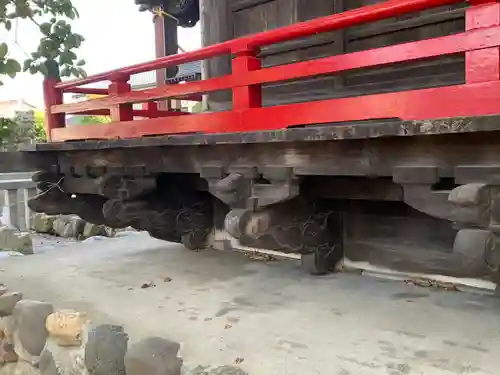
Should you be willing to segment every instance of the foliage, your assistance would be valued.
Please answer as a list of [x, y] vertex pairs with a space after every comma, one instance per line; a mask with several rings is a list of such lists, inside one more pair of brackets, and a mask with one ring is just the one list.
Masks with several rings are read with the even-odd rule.
[[0, 144], [2, 148], [6, 148], [11, 142], [11, 141], [15, 135], [16, 131], [17, 125], [15, 121], [11, 119], [0, 117]]
[[112, 119], [108, 116], [81, 116], [81, 118], [79, 121], [79, 125], [83, 125], [100, 124], [110, 123]]
[[203, 106], [202, 102], [197, 102], [199, 103], [196, 103], [193, 107], [191, 111], [193, 113], [201, 113], [203, 110]]
[[0, 147], [2, 151], [9, 150], [16, 150], [19, 144], [23, 143], [38, 142], [42, 142], [46, 141], [46, 134], [44, 124], [44, 113], [38, 111], [34, 113], [33, 120], [25, 121], [27, 120], [17, 116], [13, 119], [7, 118], [0, 118]]
[[19, 126], [16, 120], [7, 118], [0, 118], [0, 146], [2, 151], [9, 150], [16, 150], [18, 145], [26, 142], [33, 138], [33, 129], [28, 127]]
[[37, 111], [34, 114], [34, 119], [33, 132], [32, 139], [36, 141], [37, 142], [45, 142], [47, 139], [45, 127], [45, 115], [43, 112]]
[[86, 62], [78, 59], [74, 50], [80, 47], [85, 38], [79, 34], [73, 32], [69, 21], [78, 17], [78, 13], [70, 0], [0, 0], [0, 24], [9, 32], [14, 32], [13, 28], [18, 20], [29, 20], [37, 26], [41, 34], [39, 46], [22, 64], [9, 54], [9, 49], [7, 43], [0, 43], [0, 76], [7, 75], [13, 78], [21, 71], [28, 72], [32, 74], [41, 73], [45, 76], [54, 78], [75, 76], [80, 78], [86, 75], [82, 67]]

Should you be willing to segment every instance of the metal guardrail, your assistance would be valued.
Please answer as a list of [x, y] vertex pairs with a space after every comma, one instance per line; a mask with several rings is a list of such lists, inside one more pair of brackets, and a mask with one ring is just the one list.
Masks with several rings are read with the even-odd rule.
[[2, 212], [2, 220], [3, 224], [16, 228], [22, 231], [30, 230], [32, 213], [27, 204], [29, 199], [37, 194], [36, 184], [31, 179], [32, 173], [28, 172], [19, 172], [17, 173], [0, 173], [0, 205], [3, 207]]

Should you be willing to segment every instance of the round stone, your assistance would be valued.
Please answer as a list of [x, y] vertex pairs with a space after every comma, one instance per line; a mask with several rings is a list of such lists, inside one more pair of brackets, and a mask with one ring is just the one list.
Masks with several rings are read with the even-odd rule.
[[12, 314], [15, 306], [21, 299], [22, 301], [23, 296], [21, 293], [13, 292], [11, 293], [6, 293], [0, 296], [0, 317], [3, 317], [8, 316]]
[[41, 375], [61, 375], [61, 374], [55, 363], [52, 353], [50, 350], [44, 349], [44, 350], [40, 358], [39, 364], [38, 367], [41, 373]]
[[84, 329], [88, 320], [84, 314], [71, 310], [63, 310], [54, 313], [48, 316], [46, 322], [46, 327], [51, 337], [55, 341], [61, 346], [77, 346], [81, 345], [82, 339], [82, 332]]
[[53, 312], [53, 306], [49, 303], [39, 301], [23, 300], [16, 304], [12, 314], [13, 320], [12, 326], [9, 330], [13, 337], [15, 351], [21, 359], [31, 363], [36, 364], [43, 349], [48, 335], [45, 325], [46, 318]]

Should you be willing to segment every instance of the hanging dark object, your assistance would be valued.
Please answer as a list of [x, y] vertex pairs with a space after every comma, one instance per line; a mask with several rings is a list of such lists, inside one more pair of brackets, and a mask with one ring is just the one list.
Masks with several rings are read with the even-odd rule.
[[167, 15], [177, 19], [179, 26], [184, 27], [194, 27], [200, 18], [199, 5], [199, 0], [135, 0], [135, 2], [139, 7], [139, 11], [155, 11], [155, 9], [159, 9]]

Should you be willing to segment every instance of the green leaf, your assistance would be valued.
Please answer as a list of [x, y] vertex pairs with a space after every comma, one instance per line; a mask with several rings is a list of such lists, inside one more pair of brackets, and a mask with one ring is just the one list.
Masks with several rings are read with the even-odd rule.
[[33, 60], [29, 59], [28, 59], [24, 61], [23, 68], [23, 72], [27, 72], [30, 68], [33, 62]]
[[40, 29], [43, 35], [48, 36], [50, 35], [52, 27], [52, 24], [50, 23], [44, 23], [40, 25]]
[[87, 75], [86, 71], [82, 68], [78, 68], [78, 70], [80, 77], [85, 78], [87, 77]]
[[48, 69], [45, 63], [43, 63], [38, 66], [38, 68], [39, 72], [43, 74], [44, 76], [48, 76]]
[[0, 29], [3, 23], [9, 38], [14, 24], [11, 20], [22, 18], [31, 18], [34, 23], [38, 25], [42, 37], [36, 50], [31, 52], [30, 56], [20, 63], [13, 59], [6, 59], [9, 55], [9, 49], [7, 43], [0, 42], [0, 78], [4, 75], [14, 76], [21, 71], [29, 72], [33, 74], [38, 73], [59, 78], [61, 72], [63, 76], [85, 76], [85, 72], [81, 67], [85, 65], [85, 60], [79, 59], [74, 50], [80, 47], [84, 40], [83, 36], [73, 32], [70, 20], [79, 17], [78, 11], [73, 5], [73, 0], [0, 0]]
[[71, 75], [71, 69], [67, 67], [64, 67], [61, 71], [60, 75], [62, 76], [60, 77], [70, 77]]
[[17, 61], [13, 59], [7, 59], [5, 62], [4, 72], [12, 78], [14, 78], [21, 70], [21, 66], [18, 61]]
[[5, 43], [0, 43], [0, 60], [3, 60], [6, 56], [8, 52], [8, 45]]
[[61, 65], [65, 64], [69, 64], [69, 65], [73, 64], [73, 60], [76, 59], [76, 55], [71, 51], [65, 51], [60, 54], [59, 62]]
[[16, 5], [16, 10], [17, 16], [24, 19], [30, 17], [32, 17], [33, 13], [32, 9], [31, 9], [27, 3], [19, 3], [17, 7]]

